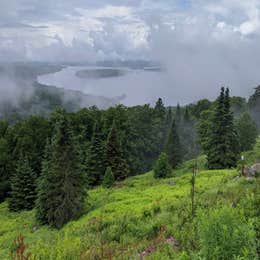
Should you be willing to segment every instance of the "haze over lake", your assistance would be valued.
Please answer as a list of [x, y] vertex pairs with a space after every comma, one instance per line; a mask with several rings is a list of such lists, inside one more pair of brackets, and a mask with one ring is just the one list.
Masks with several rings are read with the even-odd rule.
[[[56, 73], [47, 74], [38, 76], [38, 82], [45, 85], [51, 85], [62, 88], [81, 91], [87, 94], [98, 95], [96, 96], [114, 97], [121, 96], [121, 103], [125, 105], [137, 105], [147, 103], [153, 103], [156, 101], [156, 97], [160, 96], [170, 101], [167, 95], [169, 91], [166, 84], [162, 84], [162, 82], [166, 81], [166, 73], [158, 71], [136, 70], [124, 68], [84, 67], [73, 67], [69, 66]], [[86, 71], [102, 71], [112, 70], [116, 70], [115, 76], [107, 76], [97, 75], [86, 77], [82, 77], [76, 76], [77, 72]]]
[[[175, 105], [179, 102], [183, 104], [187, 104], [203, 98], [213, 99], [216, 97], [218, 88], [212, 88], [212, 84], [200, 85], [201, 91], [194, 91], [192, 87], [194, 83], [186, 84], [178, 84], [171, 78], [175, 77], [172, 72], [167, 70], [141, 69], [134, 69], [122, 67], [80, 66], [68, 66], [57, 72], [38, 76], [38, 82], [45, 85], [55, 86], [61, 88], [80, 91], [86, 94], [111, 98], [120, 97], [121, 103], [127, 106], [141, 105], [148, 103], [154, 104], [159, 97], [163, 98], [166, 105]], [[231, 84], [233, 96], [241, 94], [241, 88], [237, 85]], [[248, 96], [252, 91], [253, 84], [244, 89], [243, 94]], [[221, 86], [221, 80], [218, 85]]]

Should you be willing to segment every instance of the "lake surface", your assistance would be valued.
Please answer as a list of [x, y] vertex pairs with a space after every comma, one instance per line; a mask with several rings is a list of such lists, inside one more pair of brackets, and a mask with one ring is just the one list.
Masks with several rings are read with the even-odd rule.
[[[124, 68], [118, 68], [118, 70], [122, 72], [118, 76], [102, 77], [80, 77], [76, 75], [78, 71], [93, 70], [115, 69], [117, 68], [91, 67], [67, 67], [58, 72], [39, 76], [38, 77], [38, 82], [45, 85], [49, 85], [72, 90], [78, 90], [91, 95], [110, 97], [122, 97], [121, 103], [128, 106], [143, 104], [148, 103], [153, 103], [160, 97], [164, 98], [164, 100], [169, 101], [169, 92], [167, 74], [166, 72], [158, 71], [136, 70]], [[105, 73], [101, 73], [102, 76]]]

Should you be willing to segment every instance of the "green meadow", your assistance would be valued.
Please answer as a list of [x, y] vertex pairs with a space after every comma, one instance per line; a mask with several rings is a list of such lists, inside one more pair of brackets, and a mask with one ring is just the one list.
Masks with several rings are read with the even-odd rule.
[[[70, 222], [58, 231], [45, 226], [37, 226], [34, 216], [34, 210], [18, 213], [8, 212], [7, 202], [0, 204], [0, 259], [12, 259], [12, 253], [14, 249], [14, 240], [20, 233], [25, 237], [26, 251], [31, 253], [34, 259], [142, 259], [140, 255], [142, 251], [146, 259], [195, 259], [199, 256], [203, 246], [199, 226], [202, 220], [206, 220], [214, 210], [224, 211], [230, 209], [243, 216], [248, 226], [257, 224], [259, 200], [257, 193], [259, 182], [257, 178], [247, 179], [239, 176], [238, 169], [228, 170], [204, 170], [205, 158], [201, 157], [197, 160], [198, 168], [195, 185], [195, 199], [196, 213], [194, 217], [191, 216], [191, 186], [192, 168], [195, 161], [188, 161], [172, 173], [173, 177], [164, 179], [154, 179], [152, 172], [129, 178], [122, 182], [117, 182], [111, 190], [98, 187], [89, 191], [85, 208], [85, 213], [80, 219]], [[248, 254], [248, 259], [255, 259], [253, 255]]]

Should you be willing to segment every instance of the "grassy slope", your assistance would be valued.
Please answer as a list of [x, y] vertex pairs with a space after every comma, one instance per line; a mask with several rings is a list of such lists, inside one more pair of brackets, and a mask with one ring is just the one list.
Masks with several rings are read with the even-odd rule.
[[[85, 259], [90, 259], [90, 255], [100, 254], [101, 228], [102, 227], [102, 239], [107, 242], [104, 246], [104, 251], [108, 251], [107, 245], [114, 250], [115, 255], [133, 256], [148, 246], [156, 236], [161, 226], [165, 225], [167, 229], [167, 235], [173, 235], [178, 239], [181, 235], [178, 227], [180, 223], [179, 214], [181, 209], [189, 209], [190, 180], [191, 176], [188, 163], [181, 169], [175, 173], [180, 176], [162, 180], [155, 180], [151, 172], [140, 176], [130, 178], [111, 190], [107, 190], [100, 187], [89, 192], [88, 213], [76, 221], [69, 223], [61, 231], [51, 230], [47, 227], [41, 227], [34, 231], [34, 211], [18, 213], [8, 213], [6, 202], [0, 205], [0, 259], [9, 259], [13, 239], [21, 232], [25, 237], [30, 251], [43, 259], [77, 259], [81, 256]], [[217, 200], [227, 203], [233, 203], [246, 193], [251, 193], [255, 184], [242, 179], [233, 180], [238, 173], [234, 170], [221, 170], [217, 171], [200, 171], [197, 178], [196, 193], [197, 199], [213, 206]], [[177, 183], [174, 187], [168, 183], [173, 181]]]

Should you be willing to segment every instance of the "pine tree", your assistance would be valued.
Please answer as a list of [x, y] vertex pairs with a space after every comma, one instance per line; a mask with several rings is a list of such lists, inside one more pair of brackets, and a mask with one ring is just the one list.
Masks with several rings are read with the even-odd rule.
[[156, 103], [155, 108], [156, 115], [160, 118], [164, 118], [165, 116], [166, 111], [165, 107], [163, 103], [163, 100], [160, 98], [159, 98]]
[[111, 167], [107, 167], [104, 177], [103, 181], [102, 183], [103, 187], [108, 188], [112, 187], [115, 181], [113, 173]]
[[85, 194], [85, 179], [79, 163], [79, 157], [76, 148], [75, 140], [72, 135], [71, 126], [68, 116], [64, 110], [59, 111], [53, 136], [49, 148], [47, 146], [45, 160], [43, 164], [42, 174], [38, 188], [37, 210], [36, 214], [37, 218], [40, 223], [48, 224], [53, 227], [60, 228], [69, 221], [76, 218], [81, 214], [83, 206]]
[[172, 171], [172, 169], [169, 163], [167, 154], [165, 153], [161, 153], [158, 159], [155, 164], [153, 169], [154, 173], [154, 177], [157, 178], [165, 178], [170, 176]]
[[105, 165], [104, 150], [104, 146], [102, 137], [102, 133], [98, 123], [97, 122], [94, 128], [94, 132], [87, 157], [87, 160], [86, 167], [88, 184], [91, 186], [96, 185], [100, 183], [104, 175], [105, 171]]
[[233, 115], [230, 109], [230, 104], [229, 89], [221, 88], [221, 93], [217, 100], [215, 109], [212, 116], [210, 127], [207, 147], [209, 148], [206, 151], [208, 161], [208, 165], [210, 169], [217, 169], [234, 167], [236, 165], [237, 157], [239, 152], [239, 148], [238, 141], [234, 125], [233, 119]]
[[129, 174], [129, 167], [124, 157], [122, 150], [120, 141], [118, 135], [115, 122], [114, 122], [107, 141], [106, 146], [106, 165], [111, 168], [113, 173], [116, 180], [118, 180], [126, 178]]
[[11, 189], [9, 203], [9, 209], [13, 211], [25, 210], [29, 210], [33, 208], [35, 204], [36, 194], [36, 174], [35, 174], [30, 166], [28, 159], [22, 155], [20, 155], [20, 156], [15, 174], [12, 176], [11, 181]]
[[182, 160], [182, 148], [180, 143], [180, 139], [178, 134], [176, 125], [175, 120], [174, 120], [171, 127], [167, 140], [164, 150], [167, 155], [169, 159], [170, 164], [174, 169]]

